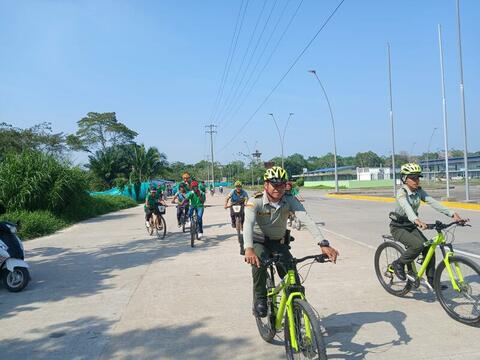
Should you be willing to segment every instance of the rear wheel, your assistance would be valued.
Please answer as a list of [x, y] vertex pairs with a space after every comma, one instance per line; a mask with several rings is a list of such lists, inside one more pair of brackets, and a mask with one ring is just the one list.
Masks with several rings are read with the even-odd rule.
[[374, 259], [375, 272], [380, 283], [385, 290], [391, 294], [397, 296], [403, 296], [409, 292], [411, 288], [411, 282], [400, 280], [393, 271], [392, 262], [397, 259], [403, 254], [404, 250], [400, 245], [391, 241], [384, 242], [377, 248]]
[[454, 289], [445, 262], [440, 263], [435, 273], [434, 285], [437, 297], [444, 310], [454, 319], [462, 323], [472, 325], [480, 325], [480, 267], [474, 262], [467, 258], [459, 256], [452, 256], [449, 258], [450, 266], [454, 280], [459, 289]]
[[[285, 315], [284, 331], [285, 337], [285, 346], [287, 359], [327, 359], [326, 350], [321, 331], [319, 322], [311, 306], [305, 300], [297, 299], [293, 299], [293, 328], [290, 328], [289, 322], [288, 311]], [[296, 341], [298, 349], [294, 350], [293, 343], [294, 338]], [[291, 333], [294, 329], [294, 334]]]
[[[274, 338], [276, 333], [275, 324], [276, 311], [275, 308], [276, 304], [273, 303], [273, 299], [269, 297], [267, 300], [268, 307], [267, 316], [263, 318], [255, 315], [256, 322], [259, 333], [263, 340], [267, 342], [271, 343]], [[267, 275], [267, 289], [273, 288], [273, 282], [269, 272]]]
[[24, 289], [27, 285], [30, 279], [30, 277], [28, 269], [20, 267], [16, 267], [12, 272], [5, 270], [2, 275], [2, 279], [4, 284], [8, 291], [13, 292], [18, 292]]

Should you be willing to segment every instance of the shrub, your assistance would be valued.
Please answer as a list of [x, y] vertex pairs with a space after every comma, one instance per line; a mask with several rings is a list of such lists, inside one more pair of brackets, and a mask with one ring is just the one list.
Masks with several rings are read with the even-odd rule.
[[295, 181], [296, 185], [300, 187], [304, 186], [304, 179], [305, 178], [301, 177], [299, 178]]
[[0, 220], [15, 222], [20, 221], [21, 225], [19, 230], [19, 234], [22, 239], [29, 239], [50, 234], [55, 232], [67, 226], [67, 222], [48, 211], [35, 211], [31, 212], [27, 211], [15, 211], [13, 212], [7, 213], [0, 216]]

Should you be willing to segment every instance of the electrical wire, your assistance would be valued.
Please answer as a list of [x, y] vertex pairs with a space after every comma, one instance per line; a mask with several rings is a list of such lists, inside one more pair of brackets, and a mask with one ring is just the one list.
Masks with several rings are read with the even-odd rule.
[[234, 135], [225, 145], [221, 147], [219, 151], [222, 151], [228, 147], [232, 143], [251, 121], [270, 98], [294, 67], [305, 53], [310, 47], [318, 36], [333, 17], [344, 2], [346, 0], [341, 0], [322, 25], [312, 38], [298, 55], [290, 66], [284, 74], [280, 78], [272, 89], [257, 107], [253, 113], [249, 116], [247, 120]]

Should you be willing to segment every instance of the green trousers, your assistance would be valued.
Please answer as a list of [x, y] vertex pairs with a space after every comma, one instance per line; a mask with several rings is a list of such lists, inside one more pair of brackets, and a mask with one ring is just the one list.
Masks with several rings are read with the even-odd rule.
[[[288, 264], [292, 258], [288, 245], [282, 244], [278, 241], [268, 241], [264, 243], [258, 243], [256, 241], [253, 245], [254, 253], [262, 260], [267, 260], [273, 252], [281, 255], [282, 259], [289, 270]], [[252, 264], [253, 290], [254, 300], [262, 298], [266, 298], [267, 293], [266, 288], [267, 272], [267, 268], [263, 267], [258, 268]], [[277, 266], [277, 272], [282, 279], [286, 274], [285, 270], [281, 266]]]
[[[419, 229], [415, 227], [409, 228], [398, 227], [391, 225], [390, 228], [391, 233], [395, 240], [401, 242], [406, 248], [406, 250], [399, 259], [399, 262], [403, 264], [408, 264], [414, 261], [422, 252], [425, 257], [430, 247], [424, 247], [424, 242], [428, 240]], [[430, 261], [428, 266], [426, 270], [426, 274], [428, 278], [433, 278], [435, 270], [435, 253]]]

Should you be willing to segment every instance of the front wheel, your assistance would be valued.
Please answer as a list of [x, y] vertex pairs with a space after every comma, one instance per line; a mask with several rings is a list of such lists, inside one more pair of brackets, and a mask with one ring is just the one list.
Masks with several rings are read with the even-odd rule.
[[[460, 256], [451, 256], [449, 259], [451, 272], [453, 276], [453, 280], [451, 277], [444, 261], [440, 263], [435, 273], [434, 285], [437, 297], [441, 305], [451, 318], [468, 325], [480, 325], [480, 267], [474, 262], [468, 258]], [[453, 284], [456, 284], [456, 290]]]
[[158, 223], [156, 225], [156, 233], [157, 237], [161, 239], [165, 238], [167, 229], [166, 222], [163, 216], [162, 215], [158, 215], [157, 220]]
[[375, 271], [378, 279], [383, 288], [392, 295], [399, 296], [403, 296], [409, 292], [411, 288], [411, 282], [400, 280], [393, 271], [392, 262], [397, 259], [403, 254], [404, 250], [399, 244], [389, 241], [385, 241], [376, 249], [374, 260]]
[[[321, 331], [319, 322], [311, 306], [305, 300], [297, 299], [293, 299], [293, 324], [290, 324], [290, 320], [288, 316], [288, 310], [285, 314], [284, 332], [285, 336], [285, 346], [287, 359], [318, 359], [322, 360], [327, 359], [326, 349]], [[297, 345], [297, 349], [294, 348], [294, 341]]]
[[5, 269], [2, 275], [2, 279], [4, 284], [8, 291], [13, 292], [18, 292], [24, 289], [27, 285], [30, 279], [30, 277], [28, 269], [20, 267], [17, 267], [11, 272]]
[[[272, 342], [276, 334], [275, 322], [276, 312], [274, 301], [276, 300], [271, 297], [270, 296], [267, 300], [268, 307], [267, 316], [263, 318], [255, 315], [256, 322], [259, 333], [263, 340], [270, 343]], [[267, 273], [267, 289], [273, 288], [273, 282], [271, 277], [269, 273]]]

